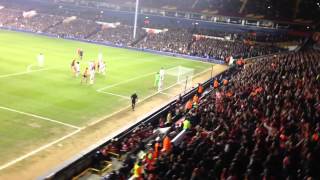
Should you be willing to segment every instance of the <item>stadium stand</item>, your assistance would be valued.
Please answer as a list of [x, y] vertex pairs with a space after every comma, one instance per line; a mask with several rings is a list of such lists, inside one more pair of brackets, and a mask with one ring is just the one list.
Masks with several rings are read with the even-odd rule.
[[318, 152], [320, 147], [319, 133], [320, 103], [319, 91], [320, 79], [319, 52], [313, 51], [294, 53], [286, 53], [276, 56], [269, 56], [256, 60], [251, 64], [246, 64], [245, 68], [241, 65], [216, 79], [219, 84], [213, 84], [200, 99], [198, 103], [191, 97], [191, 106], [178, 103], [168, 113], [167, 117], [161, 117], [156, 125], [144, 124], [137, 128], [122, 141], [114, 141], [97, 152], [97, 157], [96, 169], [101, 161], [110, 158], [110, 154], [116, 153], [126, 157], [121, 168], [108, 174], [104, 179], [126, 179], [130, 177], [140, 179], [292, 179], [318, 179], [320, 175], [318, 170], [320, 157]]
[[[118, 25], [120, 26], [112, 27], [105, 27], [100, 31], [90, 37], [90, 40], [101, 42], [107, 41], [111, 43], [113, 43], [119, 46], [131, 46], [131, 45], [133, 42], [133, 38], [132, 31], [133, 33], [133, 28], [132, 26], [124, 25]], [[144, 33], [139, 27], [138, 32], [138, 37], [141, 37], [145, 35], [145, 31]]]
[[0, 14], [1, 20], [0, 25], [3, 26], [7, 26], [5, 25], [13, 22], [21, 16], [22, 16], [22, 12], [21, 11], [5, 8], [4, 8], [0, 10]]
[[[161, 29], [161, 33], [147, 32], [141, 24], [138, 28], [138, 37], [136, 42], [132, 36], [133, 26], [122, 22], [113, 27], [96, 23], [105, 19], [93, 13], [85, 17], [80, 13], [60, 8], [59, 13], [45, 14], [40, 9], [37, 15], [27, 18], [22, 16], [24, 9], [20, 7], [15, 9], [5, 8], [0, 10], [0, 27], [47, 33], [54, 36], [99, 42], [107, 42], [120, 46], [132, 46], [142, 49], [148, 49], [213, 59], [226, 60], [231, 56], [236, 58], [230, 69], [209, 81], [204, 92], [198, 90], [178, 99], [155, 121], [138, 124], [118, 138], [113, 139], [95, 153], [89, 170], [102, 176], [105, 180], [122, 179], [191, 179], [195, 180], [230, 179], [319, 179], [320, 143], [320, 74], [319, 51], [311, 51], [289, 52], [275, 45], [279, 41], [302, 41], [301, 37], [292, 37], [282, 34], [226, 32], [197, 28], [169, 28], [158, 25], [145, 25], [149, 28]], [[267, 5], [256, 1], [229, 0], [226, 4], [221, 0], [180, 0], [176, 1], [164, 0], [151, 0], [143, 2], [146, 7], [197, 12], [209, 12], [223, 14], [240, 14], [257, 16], [261, 14], [266, 17], [275, 18], [279, 16], [286, 18], [294, 14], [298, 17], [308, 18], [313, 15], [314, 10], [307, 14], [301, 14], [291, 11], [269, 10], [271, 6], [283, 6], [285, 2], [273, 2]], [[133, 6], [134, 0], [121, 0], [122, 5]], [[242, 58], [254, 58], [244, 62]], [[109, 19], [114, 24], [118, 19]], [[87, 2], [91, 6], [95, 6], [94, 2]], [[108, 3], [120, 3], [113, 0]], [[238, 8], [243, 4], [242, 11]], [[302, 2], [301, 6], [308, 6]], [[81, 173], [79, 177], [86, 173]]]
[[[63, 17], [59, 16], [43, 14], [38, 14], [40, 15], [36, 15], [33, 17], [28, 17], [24, 18], [16, 19], [10, 22], [8, 22], [4, 25], [10, 28], [23, 29], [27, 29], [33, 32], [43, 32], [45, 31], [53, 25], [55, 25], [63, 20]], [[50, 19], [50, 21], [47, 20]]]
[[91, 32], [95, 32], [101, 28], [100, 25], [99, 25], [93, 21], [89, 20], [81, 19], [70, 19], [70, 17], [64, 20], [64, 22], [47, 30], [48, 33], [50, 34], [59, 35], [57, 36], [62, 37], [77, 38], [84, 39], [91, 34], [93, 33]]
[[[168, 29], [170, 30], [156, 34], [150, 33], [145, 40], [140, 42], [137, 46], [144, 49], [151, 49], [161, 51], [171, 52], [176, 53], [185, 54], [207, 58], [217, 59], [224, 60], [229, 56], [250, 58], [251, 57], [273, 53], [281, 52], [281, 49], [276, 47], [272, 45], [256, 45], [244, 42], [243, 40], [228, 40], [224, 38], [226, 37], [209, 36], [201, 34], [194, 34], [190, 31], [185, 29]], [[206, 33], [213, 35], [220, 34], [213, 31], [209, 32]]]
[[[144, 7], [171, 11], [205, 13], [212, 15], [218, 15], [239, 16], [255, 18], [264, 18], [280, 20], [290, 20], [297, 19], [312, 20], [316, 16], [319, 11], [315, 5], [316, 1], [314, 0], [296, 1], [285, 0], [281, 1], [274, 1], [270, 0], [266, 1], [235, 0], [177, 0], [173, 1], [169, 0], [150, 0], [146, 1], [140, 1], [141, 5]], [[134, 7], [135, 3], [135, 0], [124, 0], [118, 1], [112, 0], [107, 2], [116, 6], [122, 5], [120, 6]], [[86, 0], [82, 1], [82, 5], [86, 5], [96, 7], [102, 2], [98, 0], [92, 1]], [[75, 0], [60, 0], [56, 2], [75, 3]], [[282, 7], [286, 7], [286, 9], [280, 8]]]
[[[162, 26], [162, 32], [156, 34], [151, 30], [146, 37], [146, 31], [139, 27], [138, 32], [137, 39], [133, 40], [132, 35], [133, 27], [116, 21], [115, 19], [110, 19], [115, 23], [99, 24], [95, 17], [86, 19], [80, 18], [73, 14], [68, 10], [63, 11], [58, 15], [51, 14], [37, 13], [30, 17], [26, 17], [22, 16], [23, 12], [23, 7], [14, 10], [5, 8], [0, 11], [3, 17], [1, 21], [2, 26], [11, 29], [16, 29], [27, 30], [33, 32], [41, 32], [59, 37], [70, 38], [74, 38], [98, 42], [108, 42], [120, 46], [131, 46], [134, 41], [134, 47], [142, 49], [149, 49], [153, 50], [180, 54], [218, 60], [225, 60], [230, 56], [237, 58], [243, 57], [248, 58], [273, 53], [277, 53], [284, 50], [272, 44], [270, 39], [271, 43], [261, 44], [257, 44], [253, 43], [246, 33], [221, 33], [221, 31], [209, 30], [205, 30], [197, 28], [192, 29], [172, 28], [168, 29]], [[152, 26], [146, 25], [147, 27], [152, 29]], [[259, 39], [267, 39], [259, 36]], [[226, 39], [227, 35], [230, 38]], [[157, 28], [160, 26], [154, 26]]]

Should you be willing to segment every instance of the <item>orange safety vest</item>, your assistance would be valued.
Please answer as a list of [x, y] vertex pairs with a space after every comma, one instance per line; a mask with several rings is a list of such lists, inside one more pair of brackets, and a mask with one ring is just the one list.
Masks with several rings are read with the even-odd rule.
[[154, 147], [153, 158], [153, 159], [157, 159], [159, 154], [159, 148], [160, 144], [158, 143], [156, 143]]
[[163, 141], [163, 147], [162, 151], [163, 151], [167, 152], [171, 150], [171, 141], [169, 137], [167, 136], [166, 136]]
[[201, 94], [203, 93], [203, 86], [201, 85], [199, 85], [198, 89], [198, 93]]

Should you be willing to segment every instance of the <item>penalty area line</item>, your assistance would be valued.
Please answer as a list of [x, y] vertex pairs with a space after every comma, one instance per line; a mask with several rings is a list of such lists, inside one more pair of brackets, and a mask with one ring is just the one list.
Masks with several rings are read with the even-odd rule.
[[44, 68], [42, 69], [34, 70], [30, 71], [32, 70], [29, 71], [29, 70], [17, 73], [13, 73], [9, 74], [0, 75], [0, 78], [4, 78], [8, 77], [17, 76], [21, 75], [28, 74], [35, 72], [45, 71], [53, 68]]
[[97, 90], [97, 92], [110, 95], [115, 96], [126, 99], [130, 99], [130, 97], [125, 96], [118, 94], [116, 94], [108, 92], [103, 91], [99, 90], [101, 91]]
[[34, 155], [39, 152], [45, 149], [46, 149], [51, 146], [68, 138], [81, 131], [83, 129], [78, 129], [74, 131], [56, 140], [42, 146], [38, 148], [33, 151], [30, 152], [15, 159], [6, 163], [5, 164], [0, 166], [0, 170], [2, 170], [11, 166], [29, 157]]
[[152, 73], [145, 74], [140, 76], [137, 76], [133, 78], [128, 79], [124, 81], [119, 82], [114, 84], [103, 87], [97, 90], [98, 91], [100, 92], [106, 89], [107, 89], [121, 85], [132, 81], [138, 79], [149, 76], [155, 74], [156, 74], [156, 72], [152, 72]]
[[13, 112], [20, 114], [21, 114], [32, 117], [40, 119], [47, 121], [53, 122], [54, 123], [59, 124], [73, 128], [79, 130], [77, 129], [81, 129], [81, 128], [70, 124], [61, 122], [56, 120], [45, 117], [30, 113], [21, 111], [14, 109], [2, 106], [0, 106], [0, 110], [1, 109]]

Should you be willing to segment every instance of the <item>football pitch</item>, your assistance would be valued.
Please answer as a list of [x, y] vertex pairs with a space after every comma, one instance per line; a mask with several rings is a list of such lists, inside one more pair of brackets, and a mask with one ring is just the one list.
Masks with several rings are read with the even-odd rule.
[[[160, 68], [169, 69], [181, 66], [193, 69], [195, 75], [205, 71], [211, 68], [211, 64], [183, 59], [130, 50], [74, 41], [23, 33], [0, 30], [0, 170], [13, 164], [20, 159], [26, 157], [36, 150], [40, 150], [50, 144], [73, 135], [90, 124], [102, 119], [110, 114], [130, 105], [130, 95], [136, 91], [140, 101], [158, 93], [154, 85], [155, 74]], [[96, 60], [99, 52], [102, 52], [107, 68], [106, 75], [97, 74], [94, 85], [80, 84], [81, 78], [73, 76], [70, 68], [71, 60], [78, 56], [76, 52], [78, 48], [82, 48], [84, 52], [84, 58], [80, 61], [82, 72], [90, 60]], [[38, 67], [36, 58], [39, 53], [43, 53], [45, 57], [45, 64], [43, 68]], [[165, 81], [165, 88], [169, 88], [175, 85], [177, 79], [168, 77]]]

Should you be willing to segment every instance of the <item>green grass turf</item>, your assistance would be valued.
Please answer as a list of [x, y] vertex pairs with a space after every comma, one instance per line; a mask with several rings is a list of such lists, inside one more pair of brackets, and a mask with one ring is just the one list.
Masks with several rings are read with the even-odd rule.
[[[166, 69], [178, 66], [182, 66], [195, 69], [195, 74], [210, 68], [210, 64], [171, 57], [152, 54], [118, 48], [109, 47], [86, 43], [15, 32], [0, 30], [0, 105], [6, 107], [25, 112], [34, 114], [77, 126], [82, 127], [89, 123], [94, 121], [120, 109], [130, 104], [129, 100], [124, 98], [96, 92], [96, 90], [104, 87], [113, 85], [127, 80], [133, 78], [156, 72], [162, 67]], [[42, 143], [47, 143], [51, 141], [53, 137], [62, 137], [66, 133], [61, 133], [61, 129], [69, 128], [62, 125], [23, 115], [12, 112], [6, 112], [6, 110], [0, 110], [0, 159], [5, 160], [11, 159], [15, 156], [22, 155], [28, 150], [27, 146], [38, 147], [32, 145], [40, 143], [32, 143], [36, 140]], [[106, 76], [96, 74], [96, 83], [93, 85], [80, 85], [80, 78], [73, 77], [70, 70], [71, 60], [77, 56], [76, 51], [78, 47], [84, 49], [84, 59], [80, 61], [82, 70], [87, 65], [88, 60], [95, 60], [100, 50], [103, 54], [104, 59], [107, 63], [107, 71]], [[141, 99], [156, 92], [153, 86], [154, 74], [126, 82], [105, 90], [107, 92], [116, 93], [125, 96], [130, 96], [131, 93], [137, 92]], [[50, 68], [46, 70], [6, 77], [1, 76], [16, 73], [25, 72], [28, 66], [32, 64], [37, 65], [36, 57], [41, 51], [45, 57], [45, 68]], [[171, 79], [166, 81], [166, 87], [175, 82]], [[29, 125], [36, 122], [40, 127], [35, 128]], [[12, 155], [7, 154], [14, 149]], [[22, 149], [18, 144], [23, 144]], [[17, 129], [20, 133], [14, 133]], [[34, 71], [38, 67], [33, 67]]]
[[12, 158], [16, 156], [22, 155], [34, 150], [33, 146], [34, 147], [39, 147], [49, 142], [57, 139], [57, 135], [63, 136], [74, 131], [74, 129], [66, 126], [48, 122], [40, 120], [37, 118], [32, 117], [1, 109], [0, 110], [0, 116], [1, 114], [0, 123], [0, 166]]

